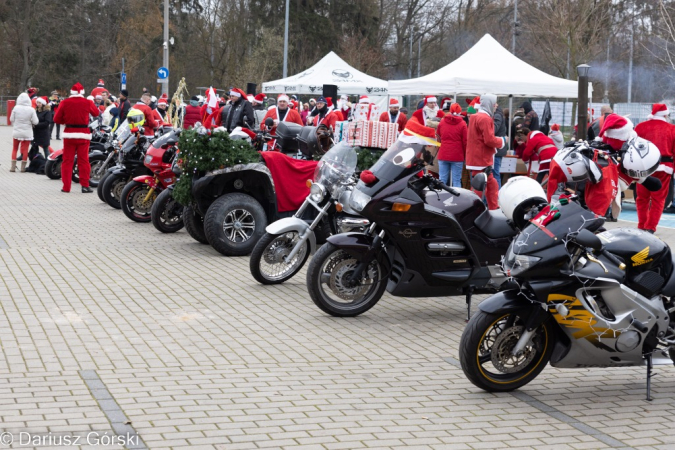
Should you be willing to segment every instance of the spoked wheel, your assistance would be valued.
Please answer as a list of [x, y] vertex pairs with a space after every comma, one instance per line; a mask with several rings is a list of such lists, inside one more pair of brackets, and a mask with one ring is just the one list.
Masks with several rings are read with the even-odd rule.
[[61, 173], [62, 159], [56, 160], [47, 160], [45, 167], [45, 173], [49, 179], [61, 179]]
[[264, 233], [267, 225], [267, 218], [264, 210], [256, 199], [246, 194], [232, 193], [218, 198], [209, 208], [204, 220], [204, 227], [206, 236], [212, 247], [225, 256], [241, 256], [250, 254], [253, 248]]
[[93, 155], [89, 157], [90, 161], [90, 165], [91, 169], [90, 174], [90, 187], [97, 187], [102, 179], [106, 172], [108, 167], [104, 166], [107, 159], [107, 155]]
[[156, 229], [164, 233], [173, 233], [183, 228], [184, 224], [182, 216], [183, 212], [183, 206], [178, 203], [172, 196], [172, 189], [166, 189], [159, 194], [153, 204], [151, 212], [151, 220]]
[[122, 210], [127, 217], [134, 221], [142, 223], [146, 223], [152, 221], [150, 216], [153, 203], [158, 194], [155, 190], [151, 192], [151, 188], [148, 184], [135, 181], [131, 181], [124, 188], [121, 194], [121, 198], [120, 202]]
[[303, 243], [299, 250], [290, 261], [286, 261], [286, 257], [289, 255], [300, 239], [299, 232], [293, 231], [278, 235], [266, 233], [258, 242], [251, 253], [250, 266], [251, 273], [256, 280], [263, 284], [279, 284], [291, 278], [303, 267], [310, 253], [308, 241]]
[[524, 322], [516, 313], [508, 314], [491, 314], [480, 311], [472, 317], [464, 331], [460, 344], [460, 360], [463, 371], [469, 380], [476, 386], [487, 391], [510, 391], [525, 385], [537, 377], [547, 364], [550, 358], [554, 342], [554, 330], [549, 320], [540, 326], [533, 335], [530, 341], [519, 354], [514, 355], [512, 351], [518, 342], [525, 328]]
[[311, 260], [307, 273], [307, 285], [310, 296], [316, 305], [323, 311], [331, 315], [339, 317], [349, 317], [356, 316], [372, 308], [382, 296], [386, 287], [386, 272], [381, 264], [374, 259], [363, 272], [360, 279], [352, 282], [350, 278], [359, 263], [357, 259], [351, 256], [346, 252], [326, 242]]
[[121, 208], [120, 200], [122, 192], [127, 182], [128, 178], [126, 174], [110, 174], [105, 179], [102, 189], [103, 198], [110, 206], [117, 209]]

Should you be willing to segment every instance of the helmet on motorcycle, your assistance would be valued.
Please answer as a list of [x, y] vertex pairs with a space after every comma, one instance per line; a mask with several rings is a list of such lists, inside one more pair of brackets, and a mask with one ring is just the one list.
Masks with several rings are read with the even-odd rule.
[[509, 179], [499, 192], [498, 200], [499, 206], [507, 218], [510, 219], [517, 228], [522, 229], [528, 224], [525, 218], [526, 213], [533, 207], [547, 202], [545, 193], [541, 185], [535, 180], [531, 178], [523, 176], [517, 176]]
[[621, 160], [621, 166], [623, 171], [630, 177], [636, 179], [643, 179], [655, 172], [660, 163], [660, 150], [651, 142], [641, 138], [635, 137], [627, 142], [621, 150], [622, 155]]
[[137, 128], [144, 125], [145, 121], [145, 116], [143, 112], [137, 109], [131, 108], [127, 115], [127, 121], [130, 129]]

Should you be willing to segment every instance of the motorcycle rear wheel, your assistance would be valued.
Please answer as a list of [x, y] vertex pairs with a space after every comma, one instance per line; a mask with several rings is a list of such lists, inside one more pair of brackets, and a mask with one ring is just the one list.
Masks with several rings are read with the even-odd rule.
[[383, 278], [387, 272], [381, 263], [374, 260], [364, 272], [362, 279], [356, 286], [349, 286], [346, 281], [360, 261], [351, 256], [346, 252], [327, 242], [319, 249], [310, 262], [307, 273], [307, 286], [310, 296], [315, 304], [323, 311], [333, 316], [340, 317], [353, 317], [368, 311], [380, 300], [386, 288], [387, 280]]
[[108, 205], [116, 209], [121, 209], [120, 199], [122, 190], [127, 183], [128, 179], [127, 175], [123, 174], [111, 174], [105, 178], [102, 189], [104, 200]]
[[147, 223], [151, 221], [151, 211], [153, 203], [157, 196], [155, 191], [148, 197], [151, 187], [147, 184], [136, 181], [132, 181], [126, 184], [122, 191], [120, 199], [121, 209], [127, 217], [133, 221], [141, 223]]
[[47, 160], [45, 167], [45, 173], [47, 177], [51, 179], [56, 180], [61, 178], [61, 170], [62, 160]]
[[265, 233], [255, 246], [251, 254], [250, 263], [250, 270], [253, 277], [259, 282], [266, 285], [279, 284], [288, 280], [298, 273], [308, 259], [310, 252], [309, 245], [306, 240], [289, 265], [282, 259], [291, 252], [299, 239], [299, 235], [297, 231], [291, 231], [283, 234], [275, 234]]
[[479, 310], [471, 319], [464, 330], [460, 343], [460, 360], [462, 369], [469, 380], [476, 386], [488, 392], [506, 392], [520, 388], [536, 378], [549, 362], [555, 341], [555, 331], [550, 320], [545, 321], [538, 329], [520, 356], [512, 356], [511, 352], [525, 328], [523, 320], [515, 313], [488, 313]]
[[192, 206], [185, 206], [183, 210], [182, 218], [186, 230], [191, 237], [201, 244], [209, 244], [208, 240], [207, 240], [204, 228], [204, 218], [196, 212]]
[[173, 233], [178, 231], [184, 227], [184, 224], [182, 216], [184, 208], [173, 198], [171, 189], [166, 189], [159, 194], [153, 204], [151, 212], [151, 220], [156, 229], [163, 233]]

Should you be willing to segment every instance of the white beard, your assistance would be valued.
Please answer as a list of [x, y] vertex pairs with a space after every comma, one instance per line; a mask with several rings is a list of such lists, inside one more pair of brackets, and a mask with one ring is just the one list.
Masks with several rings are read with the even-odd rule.
[[429, 108], [428, 106], [424, 106], [423, 110], [424, 110], [425, 115], [430, 118], [432, 118], [436, 117], [439, 110], [439, 109], [438, 105], [436, 108]]

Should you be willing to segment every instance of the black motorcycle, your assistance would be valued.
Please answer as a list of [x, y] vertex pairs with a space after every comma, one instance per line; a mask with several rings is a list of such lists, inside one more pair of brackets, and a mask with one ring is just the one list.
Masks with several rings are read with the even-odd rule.
[[[173, 233], [178, 231], [184, 227], [183, 216], [183, 211], [184, 207], [173, 198], [173, 191], [176, 185], [173, 184], [159, 194], [152, 205], [151, 214], [151, 220], [156, 229], [163, 233]], [[178, 154], [173, 158], [171, 169], [175, 175], [179, 177], [182, 172], [179, 162], [180, 158]]]
[[495, 292], [506, 279], [497, 266], [517, 232], [500, 212], [487, 210], [480, 198], [471, 191], [449, 187], [429, 175], [422, 175], [422, 168], [433, 161], [433, 156], [424, 146], [397, 141], [370, 170], [362, 172], [361, 180], [351, 194], [349, 206], [372, 223], [366, 233], [348, 233], [332, 236], [311, 260], [307, 274], [307, 285], [311, 298], [322, 311], [335, 316], [355, 316], [368, 310], [376, 304], [386, 290], [395, 296], [412, 297], [428, 297], [466, 295], [468, 312], [473, 293]]
[[121, 209], [121, 205], [120, 200], [122, 191], [128, 182], [133, 180], [134, 177], [145, 175], [152, 175], [152, 171], [144, 165], [145, 152], [151, 141], [148, 137], [144, 136], [142, 127], [136, 132], [131, 134], [124, 142], [118, 152], [118, 156], [117, 165], [109, 170], [102, 182], [100, 186], [100, 195], [104, 201], [114, 208]]

